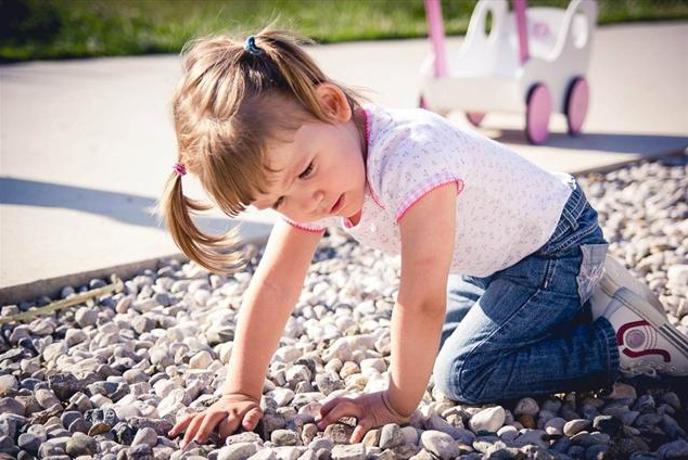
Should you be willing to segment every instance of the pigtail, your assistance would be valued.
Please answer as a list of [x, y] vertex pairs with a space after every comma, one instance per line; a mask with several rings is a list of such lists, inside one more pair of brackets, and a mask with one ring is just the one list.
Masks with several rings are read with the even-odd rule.
[[174, 172], [168, 178], [162, 196], [158, 203], [156, 212], [159, 217], [164, 219], [166, 227], [176, 244], [187, 257], [206, 269], [214, 273], [228, 275], [245, 267], [243, 253], [239, 247], [239, 226], [235, 227], [225, 234], [217, 236], [203, 233], [194, 223], [189, 212], [198, 213], [213, 209], [213, 204], [192, 199], [183, 194], [181, 176]]

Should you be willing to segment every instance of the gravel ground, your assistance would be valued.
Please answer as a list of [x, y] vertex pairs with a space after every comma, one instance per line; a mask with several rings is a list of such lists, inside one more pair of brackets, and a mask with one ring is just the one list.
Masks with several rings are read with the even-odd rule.
[[[646, 377], [620, 381], [612, 388], [478, 406], [455, 404], [433, 389], [432, 382], [409, 426], [390, 425], [369, 432], [361, 444], [349, 445], [350, 419], [329, 426], [321, 433], [312, 422], [324, 397], [385, 389], [390, 348], [390, 320], [398, 285], [400, 260], [360, 246], [334, 229], [317, 253], [304, 290], [268, 371], [262, 404], [266, 414], [255, 431], [235, 434], [223, 444], [190, 445], [184, 452], [166, 434], [178, 416], [205, 408], [218, 398], [232, 346], [235, 318], [241, 297], [260, 254], [256, 248], [249, 248], [253, 260], [248, 270], [230, 278], [211, 275], [194, 264], [172, 263], [126, 281], [125, 292], [96, 299], [64, 312], [22, 324], [3, 324], [0, 336], [0, 458], [211, 459], [312, 459], [587, 458], [688, 458], [687, 380]], [[658, 294], [670, 318], [684, 333], [688, 332], [688, 157], [683, 156], [578, 178], [598, 212], [612, 253], [621, 259]], [[57, 300], [46, 298], [1, 307], [5, 317]], [[106, 284], [103, 280], [91, 280], [88, 286], [64, 287], [61, 298]]]

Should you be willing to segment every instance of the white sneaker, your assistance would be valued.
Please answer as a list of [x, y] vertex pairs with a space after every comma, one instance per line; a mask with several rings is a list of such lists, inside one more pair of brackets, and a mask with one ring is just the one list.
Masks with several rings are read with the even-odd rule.
[[641, 281], [634, 277], [632, 273], [617, 259], [611, 255], [607, 253], [605, 260], [603, 275], [599, 283], [594, 290], [591, 299], [591, 306], [593, 319], [600, 317], [608, 305], [614, 295], [620, 288], [624, 287], [643, 298], [659, 312], [665, 316], [665, 311], [663, 306], [656, 295]]
[[621, 287], [614, 294], [601, 315], [609, 321], [615, 330], [620, 359], [620, 366], [622, 374], [629, 377], [640, 374], [648, 374], [654, 376], [658, 373], [675, 376], [688, 376], [688, 338], [669, 323], [664, 313], [659, 311], [644, 298], [637, 295], [626, 287]]

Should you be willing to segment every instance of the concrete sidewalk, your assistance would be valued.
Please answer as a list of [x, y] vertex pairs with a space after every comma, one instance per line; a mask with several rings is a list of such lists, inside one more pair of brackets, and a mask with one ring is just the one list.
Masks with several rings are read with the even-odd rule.
[[[0, 288], [176, 253], [178, 249], [150, 213], [176, 158], [175, 140], [169, 113], [169, 97], [180, 72], [178, 56], [156, 56], [0, 65]], [[551, 125], [554, 133], [547, 146], [533, 147], [524, 143], [522, 116], [489, 114], [483, 131], [546, 168], [578, 172], [687, 148], [688, 139], [688, 22], [604, 27], [596, 33], [589, 79], [592, 93], [590, 110], [582, 138], [566, 137], [563, 117]], [[373, 101], [391, 107], [416, 107], [418, 67], [429, 51], [428, 40], [408, 40], [317, 46], [309, 50], [327, 73], [340, 82], [375, 89], [367, 93]], [[245, 238], [265, 239], [275, 215], [249, 213], [242, 219]], [[236, 224], [216, 212], [199, 221], [205, 231], [222, 232]], [[187, 175], [182, 183], [186, 194], [198, 198], [205, 196], [195, 179]], [[448, 53], [457, 51], [461, 38], [449, 39]], [[451, 119], [465, 123], [458, 113]]]

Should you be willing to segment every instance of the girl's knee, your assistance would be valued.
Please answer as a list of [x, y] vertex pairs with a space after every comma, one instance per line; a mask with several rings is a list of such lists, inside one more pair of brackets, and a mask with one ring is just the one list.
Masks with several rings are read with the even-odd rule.
[[466, 354], [456, 354], [452, 355], [446, 350], [441, 350], [434, 364], [433, 372], [434, 386], [442, 393], [452, 400], [470, 404], [478, 404], [492, 402], [498, 398], [492, 377], [491, 365], [484, 360], [467, 359]]

